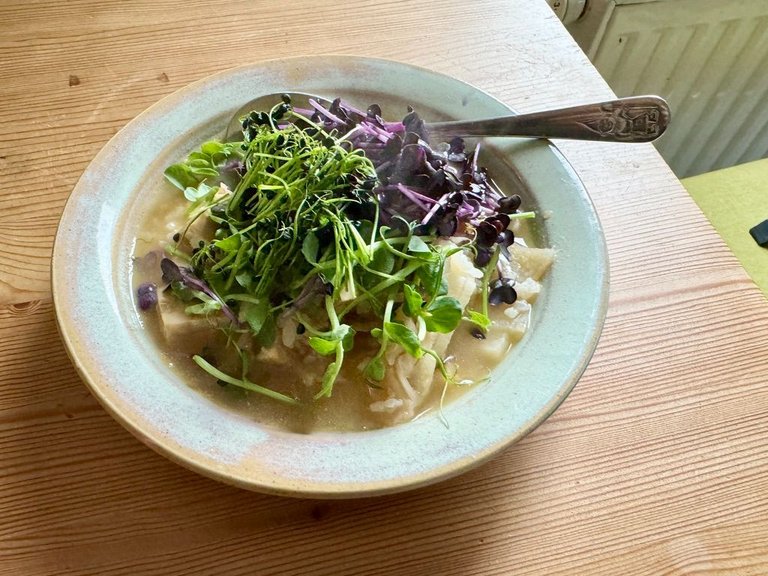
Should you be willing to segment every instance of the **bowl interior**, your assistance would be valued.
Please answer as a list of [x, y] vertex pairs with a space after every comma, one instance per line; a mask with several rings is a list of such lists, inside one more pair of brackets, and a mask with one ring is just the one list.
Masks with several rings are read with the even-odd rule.
[[608, 266], [602, 231], [591, 202], [575, 173], [552, 145], [543, 141], [498, 138], [487, 142], [508, 178], [521, 183], [536, 209], [548, 215], [537, 224], [544, 243], [557, 249], [556, 259], [534, 311], [531, 329], [492, 375], [491, 379], [444, 408], [449, 428], [435, 414], [392, 428], [365, 432], [296, 434], [262, 426], [209, 400], [182, 382], [157, 352], [151, 338], [142, 327], [133, 302], [130, 286], [131, 239], [167, 164], [182, 157], [206, 139], [221, 134], [235, 109], [258, 94], [301, 90], [332, 98], [339, 95], [360, 107], [379, 102], [388, 117], [401, 117], [410, 103], [427, 120], [477, 118], [510, 113], [508, 108], [490, 96], [453, 78], [396, 62], [354, 57], [322, 56], [268, 62], [241, 67], [200, 81], [164, 99], [131, 122], [107, 144], [84, 173], [64, 210], [53, 255], [54, 300], [62, 336], [74, 363], [86, 383], [112, 415], [148, 445], [181, 464], [212, 477], [247, 488], [273, 493], [321, 497], [363, 496], [412, 488], [454, 475], [485, 460], [538, 425], [561, 403], [583, 372], [596, 345], [606, 311]]

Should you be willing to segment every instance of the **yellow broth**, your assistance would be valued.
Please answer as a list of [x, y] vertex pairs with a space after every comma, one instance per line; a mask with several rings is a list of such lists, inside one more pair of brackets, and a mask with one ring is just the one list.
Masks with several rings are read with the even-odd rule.
[[[157, 309], [147, 312], [137, 311], [143, 326], [151, 335], [165, 362], [191, 387], [206, 397], [263, 424], [298, 433], [308, 433], [321, 430], [354, 431], [376, 429], [393, 424], [388, 414], [369, 411], [369, 404], [387, 399], [386, 391], [369, 384], [360, 370], [379, 347], [367, 332], [358, 331], [353, 350], [346, 354], [343, 368], [330, 398], [313, 399], [330, 358], [316, 355], [299, 335], [294, 349], [281, 348], [285, 361], [258, 362], [251, 354], [250, 379], [256, 383], [300, 400], [299, 406], [285, 404], [257, 393], [245, 391], [232, 385], [221, 386], [192, 360], [192, 355], [213, 356], [220, 367], [229, 366], [229, 374], [237, 374], [237, 365], [231, 353], [224, 353], [228, 337], [212, 323], [201, 338], [198, 330], [199, 349], [181, 350], [166, 342], [159, 313]], [[446, 388], [442, 376], [436, 371], [431, 389], [416, 417], [439, 410], [441, 402], [448, 403], [488, 377], [510, 348], [523, 334], [519, 331], [510, 332], [498, 324], [508, 323], [503, 306], [491, 307], [490, 317], [494, 322], [485, 340], [476, 338], [471, 332], [472, 324], [463, 321], [455, 331], [445, 356], [447, 366], [464, 385], [451, 385]], [[134, 236], [131, 282], [134, 291], [143, 282], [154, 282], [163, 290], [159, 263], [165, 248], [173, 243], [172, 236], [185, 228], [188, 203], [179, 190], [164, 182], [158, 186], [151, 203], [144, 212], [145, 218], [137, 225]], [[486, 164], [500, 186], [509, 193], [520, 192], [511, 170], [497, 158], [485, 158]], [[524, 221], [514, 221], [515, 234], [529, 245], [537, 244], [538, 229]], [[524, 201], [525, 210], [532, 207]], [[480, 309], [476, 301], [471, 306]]]

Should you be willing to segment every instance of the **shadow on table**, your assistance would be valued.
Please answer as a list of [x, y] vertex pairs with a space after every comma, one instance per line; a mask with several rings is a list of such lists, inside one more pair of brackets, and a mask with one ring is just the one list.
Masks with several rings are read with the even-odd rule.
[[[519, 444], [482, 467], [457, 478], [400, 495], [345, 501], [313, 501], [260, 495], [217, 483], [177, 466], [140, 444], [102, 409], [79, 380], [59, 341], [50, 304], [30, 312], [35, 337], [19, 329], [14, 374], [27, 374], [23, 382], [6, 382], [0, 397], [0, 439], [4, 451], [0, 481], [0, 526], [8, 547], [3, 564], [15, 574], [136, 574], [139, 569], [158, 574], [405, 574], [470, 574], [485, 571], [494, 564], [494, 550], [511, 544], [504, 538], [520, 521], [516, 504], [528, 491], [526, 442]], [[40, 350], [24, 346], [24, 342], [46, 342], [45, 362], [41, 362]]]

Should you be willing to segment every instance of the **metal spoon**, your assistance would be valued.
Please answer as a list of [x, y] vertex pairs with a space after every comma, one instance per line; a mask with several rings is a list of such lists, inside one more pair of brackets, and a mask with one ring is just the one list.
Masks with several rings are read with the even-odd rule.
[[[670, 120], [670, 109], [665, 100], [658, 96], [649, 95], [623, 98], [596, 103], [538, 112], [484, 119], [425, 123], [426, 130], [431, 140], [442, 141], [457, 137], [507, 136], [568, 139], [636, 143], [653, 141], [664, 132]], [[239, 140], [242, 118], [251, 111], [267, 111], [281, 100], [283, 94], [269, 94], [251, 100], [237, 111], [228, 125], [225, 137], [226, 141]], [[289, 93], [293, 107], [311, 109], [310, 98], [327, 107], [330, 103], [326, 98], [301, 93]]]

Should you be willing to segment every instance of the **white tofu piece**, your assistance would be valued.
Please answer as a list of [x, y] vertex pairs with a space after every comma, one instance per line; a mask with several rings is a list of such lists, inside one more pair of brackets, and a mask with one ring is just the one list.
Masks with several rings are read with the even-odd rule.
[[512, 258], [520, 265], [519, 278], [532, 278], [533, 280], [540, 281], [552, 265], [555, 257], [555, 251], [550, 248], [535, 248], [524, 246], [516, 243], [509, 247]]
[[479, 362], [487, 366], [494, 366], [502, 359], [507, 352], [510, 346], [510, 337], [508, 327], [494, 324], [488, 331], [482, 345], [477, 347], [475, 355]]
[[215, 336], [218, 328], [227, 324], [228, 320], [221, 316], [204, 317], [186, 315], [185, 310], [186, 304], [159, 290], [157, 308], [159, 316], [161, 330], [167, 345], [171, 350], [191, 354], [199, 354], [202, 350]]
[[522, 281], [515, 284], [514, 288], [519, 299], [534, 303], [541, 291], [541, 284], [532, 278], [529, 277]]

